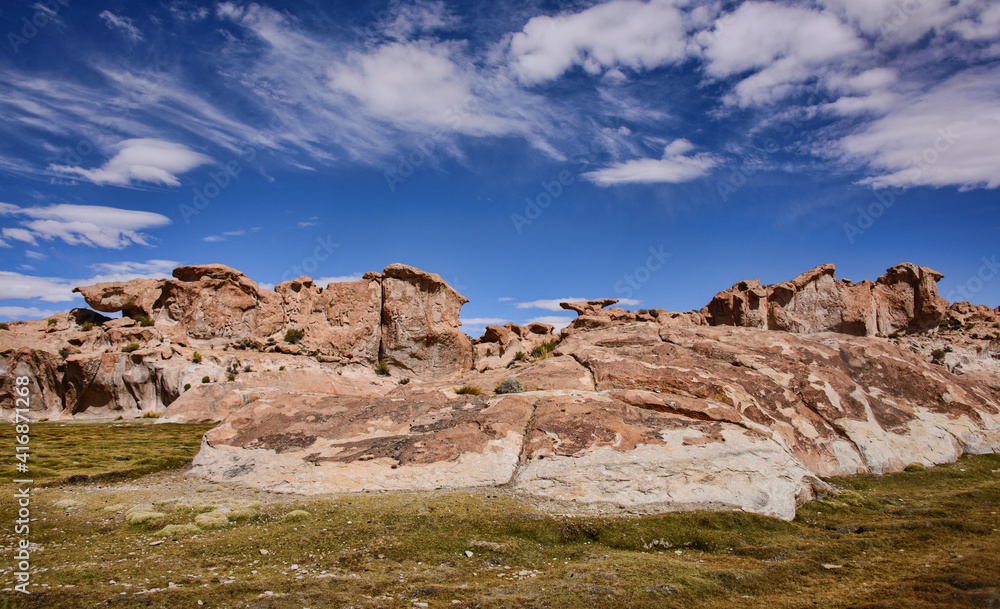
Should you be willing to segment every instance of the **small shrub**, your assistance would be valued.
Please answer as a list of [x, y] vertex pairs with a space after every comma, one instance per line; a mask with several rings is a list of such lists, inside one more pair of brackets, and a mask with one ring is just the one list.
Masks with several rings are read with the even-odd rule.
[[47, 320], [47, 324], [48, 326], [52, 326], [57, 324], [57, 320], [55, 318], [51, 318]]
[[304, 336], [304, 331], [300, 329], [289, 329], [286, 333], [284, 337], [284, 341], [291, 344], [296, 344], [301, 341]]
[[130, 524], [136, 525], [153, 524], [166, 517], [166, 513], [156, 512], [147, 508], [139, 507], [130, 509], [126, 513], [126, 521]]
[[521, 393], [527, 391], [527, 389], [523, 383], [516, 379], [508, 377], [504, 379], [496, 385], [494, 392], [497, 394], [502, 394]]
[[889, 336], [890, 339], [900, 339], [902, 334], [898, 331], [893, 331]]
[[89, 331], [93, 329], [94, 328], [94, 324], [93, 323], [88, 321], [81, 325], [84, 332]]
[[191, 384], [190, 383], [186, 383], [183, 388], [185, 392], [191, 388]]
[[913, 462], [905, 467], [904, 471], [909, 472], [921, 472], [926, 470], [925, 464], [918, 462]]
[[225, 514], [217, 512], [211, 512], [198, 515], [195, 519], [195, 524], [204, 529], [211, 529], [222, 528], [229, 524], [229, 519]]
[[0, 330], [9, 330], [9, 326], [6, 322], [2, 322], [1, 324], [0, 322]]
[[116, 417], [115, 417], [114, 421], [119, 421], [124, 419], [124, 417], [120, 415]]
[[936, 349], [932, 351], [932, 359], [934, 363], [939, 363], [943, 362], [946, 354], [946, 351], [943, 349]]
[[652, 317], [657, 318], [659, 317], [660, 313], [661, 312], [657, 309], [651, 309], [653, 310], [649, 310], [649, 313]]
[[282, 365], [280, 365], [278, 370], [280, 371], [284, 371], [286, 370], [286, 366]]
[[49, 419], [47, 417], [43, 417], [39, 419], [38, 418], [38, 422], [47, 422]]
[[233, 374], [229, 374], [227, 377], [227, 381], [229, 381], [231, 382], [235, 380], [235, 376]]
[[174, 538], [194, 535], [201, 532], [201, 529], [196, 525], [190, 522], [189, 524], [179, 525], [174, 524], [168, 525], [155, 533], [156, 535]]
[[519, 352], [516, 352], [514, 357], [514, 361], [527, 361], [528, 359], [527, 355], [522, 351], [517, 351]]
[[409, 377], [405, 377], [405, 378], [400, 379], [398, 384], [403, 385], [405, 385], [409, 383], [410, 382], [410, 378]]
[[388, 364], [382, 360], [378, 360], [373, 369], [376, 374], [382, 376], [389, 376], [390, 373]]
[[124, 353], [128, 353], [133, 352], [139, 349], [140, 345], [136, 343], [130, 343], [130, 344], [122, 348], [122, 352]]
[[533, 348], [531, 354], [534, 359], [546, 359], [550, 353], [555, 350], [558, 342], [554, 340], [545, 342]]
[[454, 393], [461, 395], [480, 395], [482, 391], [482, 387], [477, 386], [466, 385], [464, 386], [454, 388]]
[[643, 315], [648, 314], [649, 311], [646, 309], [641, 309], [635, 312], [639, 315]]
[[312, 514], [307, 511], [303, 510], [294, 510], [287, 513], [283, 516], [282, 520], [286, 522], [299, 522], [310, 519]]
[[154, 321], [147, 316], [142, 316], [137, 321], [141, 327], [150, 327], [154, 325]]
[[196, 351], [192, 354], [191, 361], [196, 364], [200, 364], [202, 361], [202, 357], [200, 353]]
[[206, 375], [207, 376], [203, 376], [201, 380], [202, 383], [209, 383], [210, 381], [210, 377]]
[[146, 411], [142, 416], [142, 418], [151, 418], [153, 419], [158, 418], [162, 415], [161, 414], [160, 412], [152, 411]]

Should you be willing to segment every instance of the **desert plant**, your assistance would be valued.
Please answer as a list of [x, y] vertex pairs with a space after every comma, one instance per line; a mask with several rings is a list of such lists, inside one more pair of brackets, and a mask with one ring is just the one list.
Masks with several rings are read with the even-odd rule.
[[202, 383], [209, 383], [210, 381], [210, 377], [206, 375], [207, 376], [203, 376], [201, 380]]
[[57, 324], [57, 320], [55, 318], [51, 318], [47, 320], [47, 325], [50, 326]]
[[138, 350], [141, 346], [137, 343], [130, 343], [130, 344], [122, 348], [122, 352], [125, 353], [129, 353]]
[[284, 341], [291, 344], [297, 344], [304, 336], [304, 330], [294, 328], [287, 330], [284, 337]]
[[0, 330], [9, 330], [9, 326], [6, 322], [2, 322], [1, 324], [0, 322]]
[[146, 411], [142, 416], [142, 418], [149, 418], [147, 419], [155, 418], [159, 418], [161, 415], [161, 413], [153, 411]]
[[286, 366], [282, 365], [280, 365], [278, 370], [280, 371], [284, 371], [286, 370]]
[[191, 361], [196, 364], [200, 364], [202, 361], [202, 357], [200, 353], [196, 351], [192, 354]]
[[114, 418], [116, 419], [113, 420], [118, 421], [123, 420], [124, 418], [124, 417], [120, 415]]
[[138, 322], [141, 327], [149, 327], [154, 325], [154, 321], [146, 315], [137, 319]]
[[410, 378], [408, 377], [406, 377], [399, 380], [398, 384], [403, 385], [405, 385], [409, 383], [410, 382]]
[[943, 349], [936, 349], [932, 351], [932, 357], [933, 363], [937, 363], [939, 364], [943, 362], [946, 354], [946, 351]]
[[477, 386], [466, 385], [464, 386], [454, 388], [454, 393], [461, 395], [480, 395], [482, 391], [482, 387]]
[[514, 357], [514, 361], [527, 361], [528, 359], [527, 355], [522, 351], [517, 351], [519, 352], [516, 352]]
[[235, 376], [233, 374], [229, 374], [227, 377], [227, 381], [231, 381], [230, 382], [235, 380]]
[[382, 376], [389, 376], [390, 373], [388, 364], [382, 360], [378, 360], [373, 369], [376, 374]]
[[185, 392], [191, 388], [191, 384], [190, 383], [186, 383], [183, 388]]
[[504, 379], [496, 385], [494, 392], [497, 394], [503, 394], [520, 393], [528, 390], [522, 382], [516, 379], [508, 377]]
[[657, 309], [652, 309], [648, 311], [650, 315], [655, 318], [658, 318], [661, 312]]
[[644, 315], [649, 313], [650, 312], [646, 309], [640, 309], [635, 312], [639, 315]]
[[83, 324], [82, 323], [82, 327], [83, 331], [89, 331], [93, 329], [94, 328], [94, 324], [93, 323], [88, 321]]
[[531, 354], [534, 359], [545, 359], [557, 346], [558, 342], [554, 340], [543, 343], [533, 348]]

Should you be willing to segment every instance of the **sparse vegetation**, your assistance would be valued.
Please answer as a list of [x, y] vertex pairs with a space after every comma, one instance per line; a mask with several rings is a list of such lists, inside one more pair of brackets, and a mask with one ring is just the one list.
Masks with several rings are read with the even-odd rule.
[[140, 327], [149, 327], [154, 326], [154, 320], [147, 316], [143, 316], [135, 320], [139, 323]]
[[514, 361], [524, 362], [528, 361], [528, 356], [522, 351], [517, 351], [514, 356]]
[[283, 365], [282, 365], [277, 369], [280, 371], [285, 371], [286, 369], [287, 368]]
[[506, 394], [527, 392], [526, 386], [521, 381], [509, 377], [504, 379], [496, 385], [494, 392], [497, 394]]
[[9, 330], [9, 326], [8, 323], [4, 322], [0, 322], [0, 330]]
[[82, 325], [82, 330], [86, 332], [91, 330], [95, 327], [94, 326], [93, 322], [88, 321], [83, 324]]
[[932, 359], [933, 363], [939, 364], [943, 363], [946, 355], [946, 349], [936, 349], [932, 351]]
[[53, 326], [57, 324], [57, 319], [53, 318], [49, 318], [47, 321], [47, 326]]
[[304, 331], [300, 329], [294, 328], [286, 331], [284, 338], [284, 341], [290, 344], [296, 344], [301, 341], [304, 336]]
[[649, 313], [652, 317], [657, 318], [660, 316], [660, 311], [657, 309], [651, 309], [650, 308]]
[[231, 382], [235, 380], [235, 375], [233, 374], [229, 374], [227, 377], [227, 381]]
[[201, 354], [197, 351], [196, 351], [192, 354], [191, 361], [196, 364], [200, 364], [202, 362], [202, 358]]
[[191, 384], [190, 383], [186, 383], [183, 388], [184, 391], [186, 391], [190, 389], [191, 388]]
[[206, 375], [202, 377], [201, 381], [203, 384], [208, 383], [211, 381], [210, 377]]
[[403, 385], [407, 385], [410, 381], [410, 377], [405, 377], [401, 379], [400, 379], [398, 383], [398, 384]]
[[482, 388], [478, 386], [466, 385], [460, 387], [456, 387], [453, 389], [456, 394], [463, 395], [480, 395], [482, 392]]
[[389, 376], [390, 372], [388, 364], [382, 360], [378, 360], [374, 366], [373, 369], [376, 374], [382, 376]]
[[161, 414], [160, 412], [154, 411], [148, 411], [143, 413], [142, 418], [149, 419], [153, 419], [160, 418]]
[[552, 340], [543, 343], [533, 348], [531, 353], [532, 357], [537, 360], [546, 359], [551, 352], [555, 350], [556, 346], [558, 345], [558, 341]]
[[133, 352], [141, 348], [138, 343], [131, 343], [126, 346], [122, 348], [122, 353], [128, 353]]

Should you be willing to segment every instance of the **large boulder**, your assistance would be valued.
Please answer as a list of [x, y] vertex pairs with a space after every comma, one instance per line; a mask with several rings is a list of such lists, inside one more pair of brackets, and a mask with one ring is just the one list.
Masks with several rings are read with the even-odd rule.
[[472, 341], [460, 330], [459, 311], [468, 300], [448, 285], [439, 275], [426, 272], [404, 264], [393, 264], [384, 269], [382, 276], [381, 356], [388, 364], [418, 374], [448, 374], [470, 369], [473, 362]]
[[846, 280], [836, 281], [834, 264], [826, 264], [813, 268], [787, 282], [761, 286], [759, 280], [742, 281], [720, 293], [700, 312], [708, 324], [750, 327], [799, 333], [834, 332], [863, 336], [921, 332], [936, 327], [943, 317], [948, 303], [937, 295], [936, 285], [943, 275], [928, 268], [908, 263], [902, 263], [891, 268], [875, 282], [867, 281], [856, 283]]

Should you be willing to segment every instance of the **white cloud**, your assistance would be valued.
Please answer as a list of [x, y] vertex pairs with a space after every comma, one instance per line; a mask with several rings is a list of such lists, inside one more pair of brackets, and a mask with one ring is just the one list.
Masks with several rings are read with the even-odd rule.
[[236, 230], [232, 231], [225, 231], [221, 234], [224, 236], [243, 236], [247, 234], [247, 231], [243, 230]]
[[360, 281], [363, 277], [363, 273], [355, 273], [351, 275], [324, 277], [314, 280], [314, 284], [316, 285], [325, 287], [331, 283], [348, 282]]
[[12, 246], [2, 240], [0, 240], [0, 248], [11, 248]]
[[5, 237], [33, 245], [37, 245], [37, 242], [33, 233], [25, 229], [19, 228], [3, 228], [2, 233]]
[[30, 250], [25, 252], [25, 256], [32, 259], [37, 260], [42, 260], [47, 258], [47, 255], [40, 252]]
[[576, 297], [566, 297], [568, 298], [547, 299], [543, 299], [525, 302], [516, 303], [515, 307], [519, 309], [525, 309], [536, 308], [554, 311], [561, 311], [560, 303], [565, 302], [571, 302], [584, 301], [589, 299]]
[[59, 311], [51, 310], [43, 310], [36, 307], [4, 306], [0, 306], [0, 317], [9, 320], [43, 319], [59, 313]]
[[507, 302], [512, 301], [515, 299], [511, 297], [499, 297], [498, 300], [498, 302]]
[[914, 96], [881, 118], [866, 125], [857, 132], [841, 139], [837, 144], [837, 149], [845, 158], [863, 161], [881, 174], [862, 181], [875, 187], [958, 186], [963, 189], [978, 187], [996, 188], [1000, 183], [1000, 100], [997, 84], [1000, 80], [1000, 68], [968, 70], [953, 77], [922, 94]]
[[300, 228], [304, 228], [318, 225], [318, 223], [314, 221], [301, 221], [296, 224]]
[[501, 325], [509, 323], [511, 320], [500, 318], [460, 318], [461, 324], [476, 327], [483, 327], [490, 325]]
[[222, 242], [226, 240], [223, 236], [215, 235], [209, 235], [202, 238], [202, 241], [211, 243], [218, 242]]
[[125, 276], [129, 275], [142, 276], [148, 278], [152, 276], [159, 277], [166, 277], [171, 276], [172, 270], [180, 265], [178, 261], [154, 259], [143, 262], [126, 261], [111, 263], [98, 263], [90, 266], [91, 268], [100, 273], [107, 275], [118, 275]]
[[50, 165], [49, 170], [67, 174], [78, 175], [98, 185], [110, 184], [129, 185], [138, 182], [146, 182], [171, 186], [180, 186], [180, 181], [176, 175], [210, 162], [210, 158], [183, 145], [155, 138], [139, 138], [125, 140], [118, 145], [118, 152], [100, 168], [86, 169], [81, 167], [61, 165]]
[[0, 271], [0, 300], [11, 299], [36, 299], [46, 302], [69, 302], [79, 299], [78, 295], [71, 293], [74, 287], [114, 281], [127, 281], [133, 279], [157, 279], [171, 276], [170, 272], [177, 263], [172, 261], [158, 260], [151, 260], [144, 263], [136, 262], [103, 263], [92, 266], [99, 274], [83, 279], [68, 279], [64, 278], [31, 276], [9, 271]]
[[134, 42], [143, 40], [140, 30], [136, 27], [131, 19], [127, 17], [117, 15], [105, 9], [98, 15], [105, 23], [109, 29], [116, 29], [123, 32]]
[[742, 106], [761, 105], [773, 102], [791, 93], [796, 85], [815, 75], [817, 66], [822, 66], [843, 56], [864, 50], [865, 44], [852, 29], [834, 15], [800, 7], [786, 6], [770, 2], [746, 2], [730, 14], [721, 17], [716, 23], [716, 30], [705, 48], [706, 72], [711, 76], [719, 78], [755, 71], [737, 84], [732, 101]]
[[352, 53], [345, 62], [331, 68], [329, 85], [333, 90], [348, 94], [358, 100], [365, 111], [374, 117], [397, 125], [441, 128], [462, 133], [478, 135], [500, 134], [514, 132], [519, 126], [516, 122], [483, 113], [478, 100], [469, 87], [475, 75], [452, 59], [458, 53], [454, 45], [419, 41], [404, 43], [393, 42], [383, 45], [368, 53]]
[[132, 244], [148, 245], [148, 237], [140, 230], [163, 226], [171, 222], [168, 217], [156, 213], [99, 206], [64, 204], [45, 207], [20, 208], [11, 204], [0, 208], [0, 215], [15, 215], [26, 216], [31, 219], [20, 222], [25, 228], [3, 228], [3, 235], [34, 244], [37, 237], [48, 241], [58, 237], [71, 246], [79, 244], [114, 249], [120, 249]]
[[915, 43], [928, 34], [944, 35], [951, 31], [955, 32], [969, 40], [996, 38], [1000, 33], [1000, 11], [997, 4], [989, 0], [821, 0], [822, 4], [857, 26], [861, 31], [874, 36], [879, 43], [894, 46]]
[[593, 75], [607, 68], [613, 76], [618, 67], [627, 67], [635, 70], [649, 69], [683, 60], [687, 56], [688, 46], [683, 14], [670, 0], [653, 0], [649, 2], [630, 0], [614, 0], [587, 9], [578, 13], [553, 17], [541, 16], [533, 18], [510, 41], [511, 63], [519, 78], [526, 83], [538, 83], [556, 78], [572, 67], [578, 65]]
[[716, 156], [706, 153], [701, 153], [691, 156], [687, 155], [694, 147], [687, 139], [677, 139], [667, 146], [661, 159], [636, 159], [627, 161], [602, 169], [585, 173], [581, 176], [601, 186], [637, 183], [679, 183], [689, 181], [705, 175], [720, 162]]

